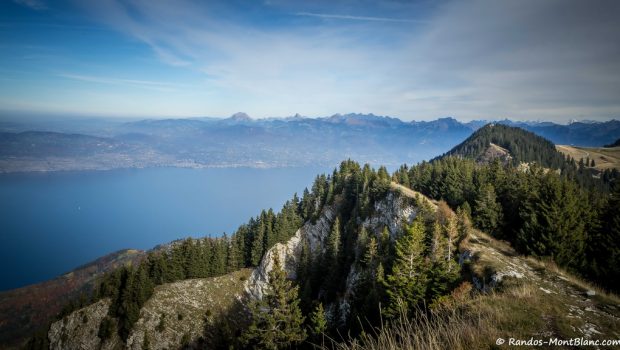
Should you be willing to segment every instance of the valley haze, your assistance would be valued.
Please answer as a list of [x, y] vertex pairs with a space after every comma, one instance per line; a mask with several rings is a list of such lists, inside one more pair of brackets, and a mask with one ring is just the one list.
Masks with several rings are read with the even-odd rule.
[[[430, 121], [417, 121], [405, 122], [397, 118], [367, 114], [337, 114], [321, 118], [310, 118], [297, 115], [286, 118], [253, 119], [245, 113], [237, 113], [228, 118], [154, 119], [123, 121], [112, 119], [66, 119], [47, 120], [42, 117], [23, 120], [7, 117], [0, 119], [0, 172], [56, 171], [65, 170], [105, 170], [123, 168], [170, 167], [193, 168], [249, 167], [262, 168], [322, 166], [333, 167], [343, 159], [353, 159], [378, 166], [383, 165], [393, 168], [403, 164], [414, 164], [446, 152], [489, 121], [460, 122], [453, 118], [442, 118]], [[549, 139], [557, 144], [589, 146], [601, 146], [615, 141], [620, 133], [620, 121], [555, 123], [549, 122], [519, 122], [505, 119], [494, 122], [524, 128]]]

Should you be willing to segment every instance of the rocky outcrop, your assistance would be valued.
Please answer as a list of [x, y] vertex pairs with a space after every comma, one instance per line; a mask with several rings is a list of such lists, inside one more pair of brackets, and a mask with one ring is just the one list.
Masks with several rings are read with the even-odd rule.
[[320, 217], [313, 223], [309, 221], [304, 224], [295, 234], [291, 239], [284, 244], [278, 243], [268, 251], [263, 257], [260, 264], [252, 273], [245, 285], [245, 289], [248, 295], [255, 298], [262, 298], [265, 289], [268, 282], [268, 274], [273, 268], [273, 257], [277, 256], [283, 268], [287, 273], [288, 278], [295, 279], [298, 261], [300, 256], [303, 239], [307, 241], [309, 247], [312, 252], [321, 251], [324, 249], [324, 242], [337, 215], [339, 205], [337, 202], [333, 204], [325, 207]]
[[61, 320], [53, 323], [50, 328], [48, 335], [50, 343], [50, 349], [67, 350], [86, 350], [90, 349], [95, 350], [104, 350], [117, 348], [121, 341], [118, 335], [114, 334], [112, 338], [103, 342], [98, 336], [99, 329], [101, 322], [106, 316], [111, 302], [109, 299], [104, 299], [81, 309], [75, 311]]
[[101, 322], [107, 315], [111, 303], [110, 299], [104, 299], [72, 313], [61, 320], [53, 323], [48, 333], [51, 349], [66, 350], [78, 349], [83, 350], [132, 349], [177, 349], [189, 344], [196, 344], [203, 335], [206, 327], [213, 325], [218, 317], [230, 311], [243, 291], [244, 282], [250, 274], [250, 269], [243, 269], [226, 275], [212, 278], [186, 280], [157, 286], [153, 295], [140, 310], [140, 316], [125, 344], [115, 332], [110, 339], [102, 342], [98, 335]]
[[490, 142], [488, 148], [475, 160], [479, 163], [483, 163], [487, 164], [492, 162], [497, 158], [502, 164], [506, 164], [512, 161], [513, 158], [508, 150], [498, 145]]
[[249, 274], [249, 268], [226, 275], [217, 277], [201, 279], [191, 279], [162, 285], [157, 287], [153, 296], [145, 303], [140, 312], [140, 316], [127, 340], [126, 349], [139, 350], [146, 348], [145, 340], [148, 344], [148, 348], [152, 350], [161, 349], [178, 349], [190, 343], [196, 343], [203, 334], [206, 326], [214, 321], [215, 317], [227, 311], [236, 300], [236, 296], [242, 293], [243, 282]]
[[392, 239], [401, 231], [405, 224], [411, 223], [418, 213], [418, 205], [414, 204], [415, 198], [408, 196], [405, 192], [398, 190], [393, 190], [388, 193], [384, 199], [375, 203], [373, 214], [361, 224], [370, 232], [378, 234], [387, 226]]
[[[308, 222], [301, 228], [296, 233], [291, 239], [284, 244], [277, 244], [266, 253], [259, 266], [252, 274], [244, 286], [249, 296], [256, 298], [262, 298], [268, 281], [268, 275], [273, 267], [273, 257], [277, 256], [287, 274], [290, 279], [295, 279], [297, 266], [300, 257], [302, 242], [306, 239], [311, 252], [324, 251], [326, 238], [337, 215], [340, 207], [336, 200], [336, 203], [325, 207], [321, 215], [314, 223]], [[419, 209], [417, 200], [426, 200], [412, 191], [394, 184], [385, 197], [375, 203], [373, 213], [360, 224], [370, 233], [378, 235], [386, 226], [394, 239], [401, 231], [405, 224], [411, 223], [418, 213]], [[353, 291], [360, 278], [361, 274], [354, 264], [347, 275], [347, 288], [343, 297], [338, 304], [326, 305], [326, 316], [330, 319], [333, 314], [338, 314], [344, 322], [350, 309], [349, 300], [354, 296]], [[336, 308], [340, 309], [335, 313]]]

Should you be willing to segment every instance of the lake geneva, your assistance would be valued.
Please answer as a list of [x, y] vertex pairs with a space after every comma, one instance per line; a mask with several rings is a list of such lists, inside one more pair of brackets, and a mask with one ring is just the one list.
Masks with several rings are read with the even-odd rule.
[[310, 186], [315, 176], [329, 170], [324, 168], [288, 168], [266, 169], [241, 168], [207, 169], [154, 168], [102, 171], [0, 174], [0, 277], [0, 290], [10, 289], [52, 278], [106, 254], [125, 248], [149, 249], [159, 244], [186, 237], [219, 236], [224, 232], [230, 233], [262, 209], [273, 208], [278, 211], [286, 200]]

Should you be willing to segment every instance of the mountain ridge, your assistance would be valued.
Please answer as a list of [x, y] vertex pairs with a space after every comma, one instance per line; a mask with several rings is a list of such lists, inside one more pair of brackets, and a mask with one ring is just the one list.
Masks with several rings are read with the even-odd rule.
[[[451, 117], [441, 118], [431, 121], [403, 121], [397, 118], [358, 113], [338, 114], [321, 118], [309, 118], [298, 115], [289, 118], [253, 119], [240, 112], [228, 118], [149, 119], [105, 125], [88, 131], [79, 123], [73, 131], [65, 124], [60, 128], [40, 126], [38, 131], [29, 131], [32, 126], [0, 128], [0, 172], [50, 171], [65, 170], [98, 170], [168, 166], [197, 168], [212, 167], [285, 167], [317, 164], [334, 167], [341, 159], [349, 158], [376, 165], [397, 166], [404, 163], [413, 164], [446, 152], [482, 127], [481, 121], [463, 123]], [[556, 144], [570, 144], [578, 141], [583, 146], [613, 142], [620, 134], [620, 121], [615, 120], [599, 123], [572, 123], [568, 125], [504, 121], [495, 124], [521, 127], [549, 139]]]

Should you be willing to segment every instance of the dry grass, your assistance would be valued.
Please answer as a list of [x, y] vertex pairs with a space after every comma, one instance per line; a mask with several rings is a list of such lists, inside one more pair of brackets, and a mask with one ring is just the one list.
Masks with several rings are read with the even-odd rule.
[[530, 256], [525, 258], [529, 264], [556, 274], [575, 287], [584, 291], [592, 290], [596, 292], [596, 295], [605, 299], [610, 303], [620, 305], [620, 296], [617, 295], [607, 290], [600, 286], [585, 280], [571, 273], [560, 267], [553, 261], [548, 259], [542, 260]]
[[620, 147], [606, 148], [597, 148], [577, 147], [565, 145], [557, 145], [556, 149], [562, 153], [569, 156], [577, 161], [583, 158], [584, 160], [588, 157], [595, 160], [595, 169], [602, 170], [614, 168], [620, 169]]
[[519, 284], [508, 289], [504, 292], [493, 292], [486, 294], [476, 293], [462, 300], [454, 299], [430, 313], [420, 312], [412, 318], [404, 314], [372, 332], [363, 334], [350, 342], [334, 342], [330, 348], [326, 346], [322, 349], [357, 350], [389, 350], [404, 349], [429, 350], [452, 349], [460, 350], [497, 348], [495, 344], [498, 338], [528, 339], [533, 336], [540, 337], [547, 334], [544, 316], [545, 312], [541, 308], [543, 295], [535, 284]]
[[489, 313], [464, 313], [454, 312], [441, 315], [429, 315], [422, 313], [414, 318], [409, 318], [404, 314], [378, 330], [375, 334], [365, 333], [355, 340], [349, 343], [339, 343], [333, 345], [335, 349], [365, 349], [378, 350], [401, 349], [414, 349], [427, 350], [452, 349], [461, 350], [489, 348], [499, 334], [493, 326], [494, 321]]
[[[543, 261], [530, 257], [520, 256], [507, 244], [478, 231], [474, 231], [461, 244], [460, 249], [474, 251], [474, 256], [470, 268], [486, 275], [513, 270], [522, 272], [522, 276], [518, 278], [505, 275], [498, 287], [487, 292], [471, 291], [466, 282], [439, 303], [431, 306], [431, 313], [419, 312], [411, 318], [404, 314], [380, 327], [347, 342], [334, 342], [322, 349], [362, 350], [420, 349], [425, 350], [454, 349], [500, 349], [495, 343], [498, 338], [532, 339], [547, 339], [552, 336], [562, 340], [580, 337], [588, 339], [613, 339], [619, 337], [620, 321], [620, 298], [601, 289], [559, 268], [551, 261]], [[596, 296], [586, 296], [586, 290], [596, 290]]]
[[402, 194], [410, 198], [424, 200], [428, 202], [431, 206], [433, 209], [437, 208], [437, 202], [430, 199], [421, 193], [413, 190], [405, 186], [393, 182], [390, 183], [390, 188], [394, 190], [398, 191]]

